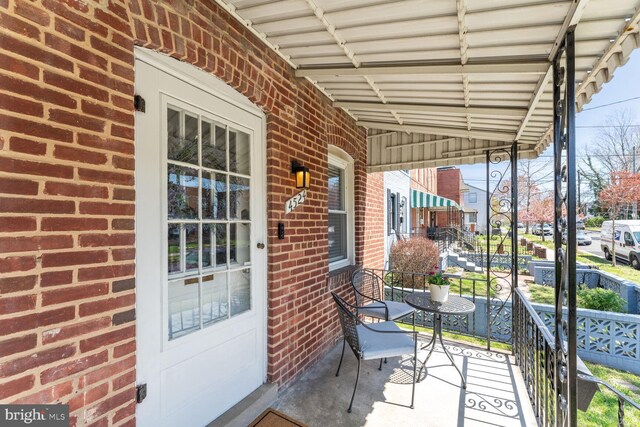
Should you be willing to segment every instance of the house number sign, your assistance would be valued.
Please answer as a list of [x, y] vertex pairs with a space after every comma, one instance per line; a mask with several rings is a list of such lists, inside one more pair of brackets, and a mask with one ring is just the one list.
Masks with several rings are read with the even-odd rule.
[[296, 209], [296, 208], [302, 204], [303, 204], [306, 199], [306, 190], [302, 191], [286, 201], [285, 206], [285, 214], [287, 214], [291, 212]]

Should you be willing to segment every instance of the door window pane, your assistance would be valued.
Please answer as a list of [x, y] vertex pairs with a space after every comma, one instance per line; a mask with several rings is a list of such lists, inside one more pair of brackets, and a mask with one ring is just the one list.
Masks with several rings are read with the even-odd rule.
[[211, 224], [203, 224], [202, 229], [202, 267], [205, 268], [212, 266], [212, 240], [213, 242]]
[[[186, 115], [176, 110], [169, 109], [167, 118], [168, 136], [168, 146], [167, 144], [168, 159], [185, 163], [198, 164], [198, 119], [192, 115]], [[184, 118], [184, 131], [183, 133], [181, 123]]]
[[196, 219], [198, 216], [198, 198], [199, 182], [198, 173], [196, 169], [170, 164], [168, 166], [168, 184], [167, 193], [168, 213], [169, 219]]
[[227, 195], [226, 189], [227, 185], [226, 181], [227, 175], [205, 171], [202, 172], [202, 173], [202, 213], [203, 219], [226, 219]]
[[250, 220], [250, 214], [249, 210], [250, 204], [250, 183], [249, 179], [231, 176], [230, 179], [230, 189], [229, 193], [230, 203], [230, 218], [233, 219]]
[[173, 339], [199, 329], [200, 327], [200, 319], [199, 282], [198, 277], [171, 281], [170, 280], [168, 290], [169, 322], [169, 338]]
[[200, 251], [198, 241], [199, 243], [198, 234], [198, 224], [185, 224], [184, 228], [185, 232], [186, 249], [185, 254], [185, 267], [186, 271], [198, 270], [199, 266], [199, 255]]
[[242, 265], [246, 265], [250, 264], [250, 224], [246, 223], [234, 223], [230, 225], [230, 252], [231, 262]]
[[227, 228], [226, 224], [215, 224], [214, 227], [215, 244], [216, 250], [216, 266], [221, 267], [219, 266], [227, 267]]
[[231, 293], [230, 292], [231, 310], [231, 316], [237, 315], [250, 309], [251, 308], [250, 287], [250, 279], [251, 269], [247, 268], [229, 273]]
[[203, 315], [203, 324], [207, 325], [228, 318], [228, 300], [227, 277], [227, 273], [218, 273], [204, 276], [202, 281]]
[[202, 166], [208, 168], [224, 171], [226, 170], [226, 128], [204, 121], [202, 123]]
[[181, 239], [180, 224], [170, 224], [168, 227], [168, 273], [175, 273], [181, 271]]
[[230, 165], [229, 170], [232, 172], [246, 175], [250, 175], [250, 139], [248, 134], [234, 130], [229, 130], [229, 159]]

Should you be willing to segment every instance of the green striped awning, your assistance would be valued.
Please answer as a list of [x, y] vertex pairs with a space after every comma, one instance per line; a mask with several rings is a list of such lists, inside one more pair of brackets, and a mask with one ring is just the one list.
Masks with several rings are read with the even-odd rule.
[[444, 210], [449, 207], [452, 207], [456, 209], [461, 209], [458, 203], [454, 201], [444, 197], [432, 194], [427, 192], [423, 192], [416, 190], [412, 190], [411, 199], [411, 208], [431, 208], [437, 210]]

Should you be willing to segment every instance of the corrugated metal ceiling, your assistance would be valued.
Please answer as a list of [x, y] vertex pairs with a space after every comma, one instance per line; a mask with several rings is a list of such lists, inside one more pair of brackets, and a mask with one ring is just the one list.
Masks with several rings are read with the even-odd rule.
[[[485, 146], [501, 146], [516, 139], [531, 157], [540, 154], [549, 144], [552, 105], [550, 62], [567, 27], [576, 24], [576, 79], [579, 83], [577, 103], [579, 111], [612, 75], [615, 68], [625, 63], [631, 51], [639, 45], [640, 0], [519, 1], [515, 0], [297, 0], [268, 1], [261, 0], [217, 0], [229, 11], [262, 38], [297, 70], [297, 75], [308, 78], [373, 134], [380, 130], [408, 132], [405, 138], [387, 136], [370, 139], [369, 171], [450, 164], [471, 163], [485, 159], [480, 149]], [[396, 150], [387, 150], [402, 139], [422, 144], [415, 147], [405, 144]], [[441, 151], [430, 149], [427, 141], [441, 140]], [[394, 161], [388, 153], [401, 151], [400, 160]]]

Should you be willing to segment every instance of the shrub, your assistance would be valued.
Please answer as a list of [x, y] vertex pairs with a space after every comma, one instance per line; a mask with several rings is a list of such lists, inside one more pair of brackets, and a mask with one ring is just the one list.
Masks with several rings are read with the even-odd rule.
[[600, 216], [597, 216], [586, 219], [584, 222], [586, 227], [590, 227], [597, 228], [601, 227], [603, 222], [605, 221], [605, 218]]
[[581, 286], [577, 292], [578, 306], [588, 309], [613, 312], [624, 312], [625, 300], [613, 291], [601, 288], [595, 288], [591, 289]]
[[415, 237], [408, 240], [398, 241], [391, 247], [390, 256], [389, 255], [391, 268], [395, 272], [404, 273], [407, 275], [394, 275], [393, 280], [394, 285], [398, 284], [404, 287], [422, 287], [424, 284], [424, 277], [413, 277], [410, 273], [428, 274], [437, 270], [439, 262], [439, 251], [436, 243], [423, 237]]

